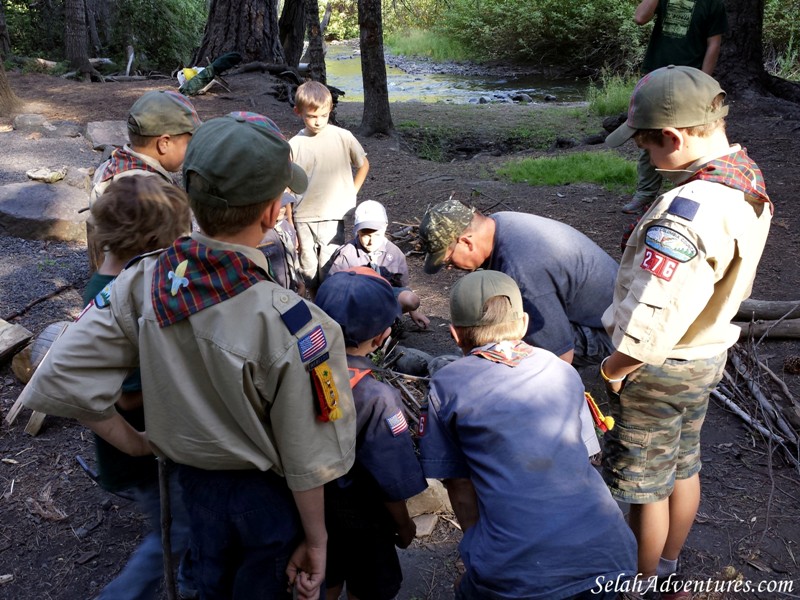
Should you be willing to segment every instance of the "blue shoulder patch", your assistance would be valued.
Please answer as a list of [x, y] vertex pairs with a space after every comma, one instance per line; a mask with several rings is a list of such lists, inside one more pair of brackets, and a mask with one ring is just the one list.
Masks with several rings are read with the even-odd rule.
[[281, 313], [281, 318], [291, 334], [294, 335], [307, 324], [311, 321], [312, 317], [309, 307], [305, 302], [300, 301], [285, 312]]
[[695, 217], [700, 206], [699, 203], [693, 200], [679, 196], [677, 196], [672, 201], [666, 213], [680, 217], [688, 221], [692, 221]]

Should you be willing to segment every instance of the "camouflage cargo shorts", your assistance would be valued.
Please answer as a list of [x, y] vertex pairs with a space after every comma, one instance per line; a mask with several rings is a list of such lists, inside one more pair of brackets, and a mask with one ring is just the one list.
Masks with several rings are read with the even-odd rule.
[[727, 357], [727, 351], [714, 358], [698, 360], [667, 360], [662, 366], [644, 365], [629, 375], [620, 394], [609, 393], [610, 413], [616, 420], [615, 427], [606, 434], [603, 476], [615, 499], [634, 504], [652, 503], [668, 497], [672, 491], [675, 479], [687, 479], [700, 471], [700, 432], [707, 410], [709, 394], [721, 379]]

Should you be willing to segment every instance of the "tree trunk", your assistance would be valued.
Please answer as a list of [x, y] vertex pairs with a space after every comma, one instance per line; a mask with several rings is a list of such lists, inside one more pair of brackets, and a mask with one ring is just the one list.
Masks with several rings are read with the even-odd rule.
[[308, 47], [308, 60], [309, 64], [308, 75], [312, 80], [326, 84], [326, 72], [325, 57], [323, 33], [320, 26], [319, 17], [319, 5], [318, 0], [306, 0], [306, 12]]
[[10, 87], [2, 61], [0, 61], [0, 116], [10, 116], [21, 107], [21, 102]]
[[273, 63], [281, 63], [285, 62], [279, 36], [277, 12], [277, 0], [212, 0], [203, 39], [194, 59], [196, 65], [207, 65], [206, 58], [212, 60], [227, 52], [236, 51], [242, 55], [244, 62], [259, 61]]
[[800, 85], [768, 74], [764, 68], [763, 49], [763, 25], [765, 0], [725, 0], [730, 30], [723, 40], [719, 64], [715, 74], [726, 91], [737, 93], [742, 99], [754, 99], [758, 96], [771, 95], [795, 102], [800, 102]]
[[97, 73], [90, 63], [88, 53], [88, 42], [85, 5], [83, 0], [65, 0], [65, 53], [71, 67], [75, 68], [84, 79]]
[[99, 4], [106, 4], [97, 0], [85, 0], [86, 8], [86, 16], [90, 45], [93, 50], [93, 56], [100, 56], [103, 45], [102, 44], [99, 35], [97, 25], [99, 18]]
[[0, 59], [4, 59], [11, 55], [11, 49], [9, 33], [8, 32], [5, 14], [4, 2], [0, 0]]
[[362, 74], [364, 93], [364, 106], [361, 124], [359, 130], [362, 135], [370, 136], [377, 133], [388, 134], [394, 129], [390, 110], [384, 53], [382, 27], [381, 0], [358, 0], [358, 9]]
[[294, 67], [298, 67], [302, 55], [305, 29], [305, 0], [286, 0], [279, 21], [280, 40], [287, 64]]

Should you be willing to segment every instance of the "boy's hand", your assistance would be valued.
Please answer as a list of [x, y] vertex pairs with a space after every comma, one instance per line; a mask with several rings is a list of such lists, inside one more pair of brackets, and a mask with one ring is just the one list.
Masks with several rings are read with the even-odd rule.
[[289, 581], [290, 590], [293, 585], [300, 600], [318, 600], [320, 593], [320, 587], [324, 580], [326, 563], [326, 548], [310, 546], [305, 539], [297, 548], [290, 558], [286, 571]]
[[416, 310], [408, 313], [410, 317], [415, 324], [422, 329], [427, 329], [430, 322], [428, 318], [418, 310]]
[[395, 545], [399, 548], [404, 549], [408, 547], [414, 539], [416, 535], [416, 523], [411, 519], [409, 519], [404, 525], [399, 527], [396, 534]]

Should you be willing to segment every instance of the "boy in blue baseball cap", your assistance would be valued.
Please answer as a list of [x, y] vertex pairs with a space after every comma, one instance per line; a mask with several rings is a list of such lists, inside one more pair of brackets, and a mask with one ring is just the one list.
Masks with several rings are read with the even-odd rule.
[[357, 429], [356, 463], [349, 473], [325, 486], [326, 521], [328, 532], [328, 557], [326, 580], [328, 600], [337, 600], [346, 582], [349, 597], [379, 600], [392, 600], [400, 590], [402, 575], [395, 547], [406, 548], [415, 536], [416, 528], [407, 511], [405, 500], [423, 491], [427, 485], [415, 452], [399, 392], [373, 376], [374, 366], [368, 355], [380, 348], [390, 333], [392, 323], [400, 314], [400, 308], [390, 284], [367, 266], [332, 274], [320, 285], [315, 302], [341, 326], [346, 346], [347, 360], [356, 411]]

